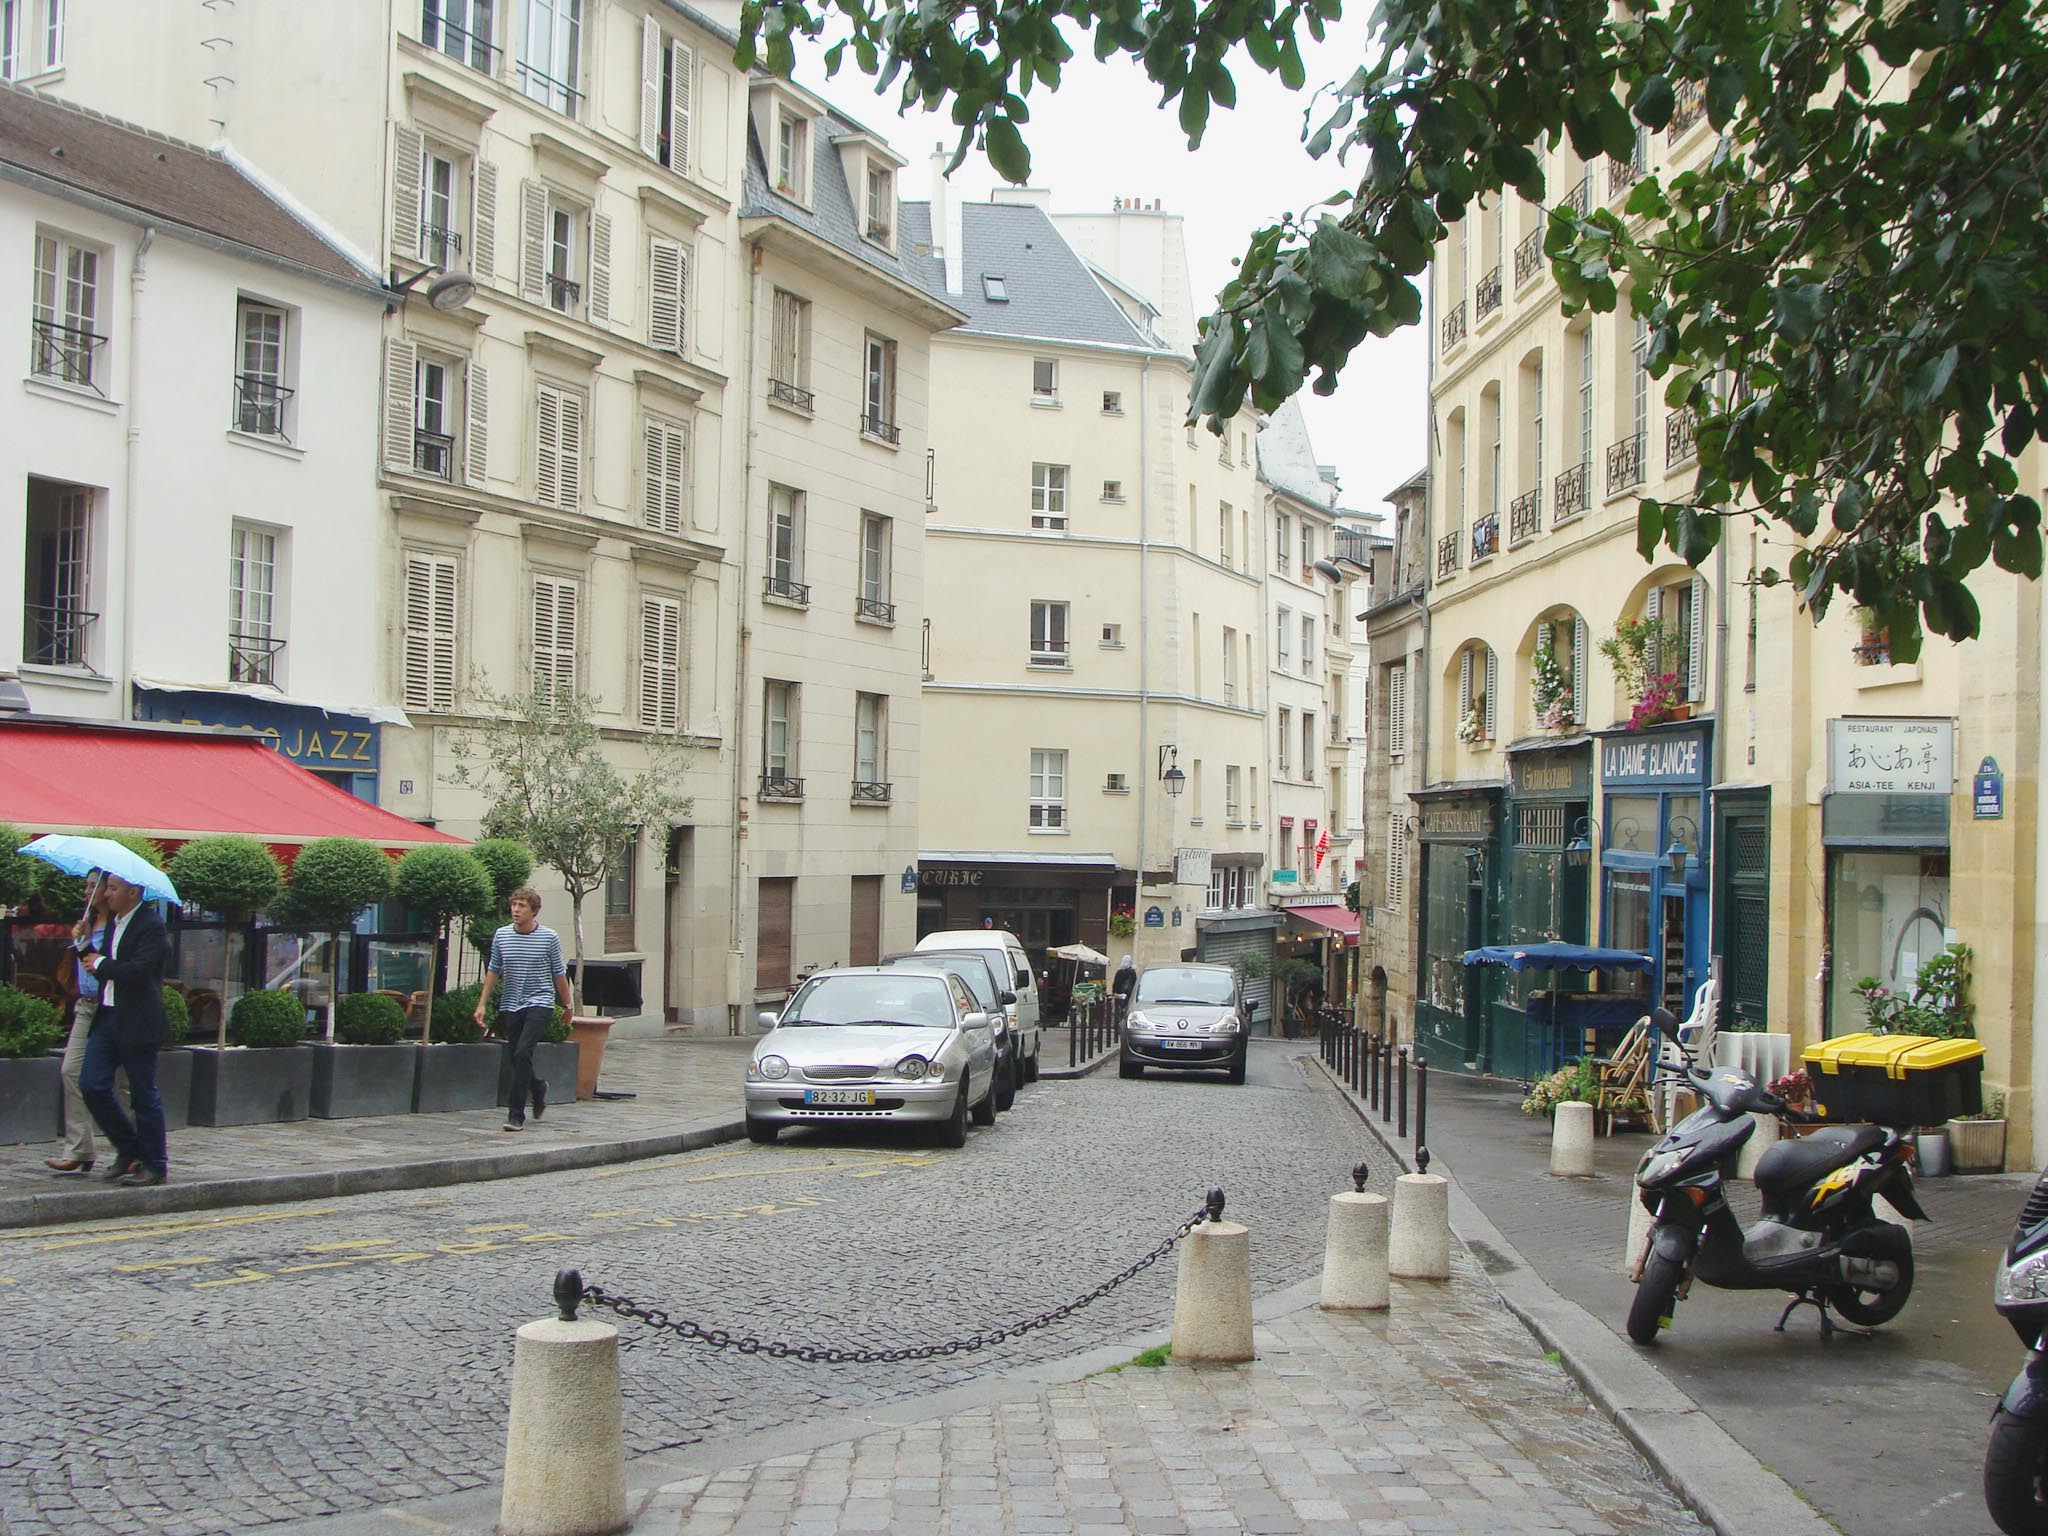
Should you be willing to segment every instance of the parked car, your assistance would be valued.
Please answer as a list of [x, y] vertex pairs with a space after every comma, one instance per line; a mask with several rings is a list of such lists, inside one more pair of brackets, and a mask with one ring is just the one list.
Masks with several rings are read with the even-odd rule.
[[1245, 1082], [1247, 1031], [1257, 1002], [1243, 998], [1234, 969], [1220, 964], [1176, 964], [1150, 967], [1139, 975], [1123, 1028], [1119, 1065], [1122, 1078], [1140, 1078], [1147, 1067], [1178, 1070], [1223, 1068], [1232, 1084]]
[[997, 1051], [996, 1110], [1010, 1111], [1022, 1080], [1023, 1063], [1018, 1034], [1009, 1019], [1009, 1007], [1015, 1003], [1015, 993], [1001, 984], [1007, 978], [994, 956], [988, 951], [924, 951], [884, 957], [883, 966], [930, 969], [935, 966], [959, 974], [975, 998], [976, 1006], [995, 1020]]
[[1041, 1012], [1038, 986], [1025, 948], [1013, 933], [994, 929], [945, 930], [924, 936], [916, 946], [917, 951], [970, 949], [989, 953], [1008, 974], [1017, 1001], [1010, 1008], [1011, 1022], [1019, 1034], [1024, 1070], [1021, 1082], [1035, 1081], [1038, 1075]]
[[965, 1145], [969, 1119], [986, 1127], [995, 1119], [996, 1047], [995, 1023], [959, 976], [942, 968], [865, 967], [818, 972], [805, 982], [780, 1013], [759, 1015], [766, 1034], [752, 1052], [745, 1079], [747, 1136], [755, 1142], [773, 1142], [783, 1126], [858, 1121], [907, 1122], [930, 1127], [941, 1146]]

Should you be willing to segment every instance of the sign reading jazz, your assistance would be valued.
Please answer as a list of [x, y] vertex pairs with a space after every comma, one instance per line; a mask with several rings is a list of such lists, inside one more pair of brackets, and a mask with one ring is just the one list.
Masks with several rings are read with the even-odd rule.
[[1896, 717], [1831, 719], [1829, 723], [1829, 788], [1835, 794], [1893, 794], [1947, 796], [1953, 791], [1953, 720]]
[[1691, 730], [1679, 733], [1661, 733], [1651, 736], [1625, 735], [1603, 740], [1601, 754], [1603, 784], [1609, 787], [1630, 786], [1686, 785], [1704, 782], [1709, 765], [1705, 730]]

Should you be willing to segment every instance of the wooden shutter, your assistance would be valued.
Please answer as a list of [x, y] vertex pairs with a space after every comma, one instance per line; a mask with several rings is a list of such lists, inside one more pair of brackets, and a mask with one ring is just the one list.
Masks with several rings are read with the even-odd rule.
[[1488, 646], [1485, 656], [1485, 694], [1483, 716], [1483, 738], [1491, 742], [1496, 737], [1497, 707], [1497, 691], [1498, 653]]
[[471, 245], [472, 273], [481, 282], [494, 283], [497, 277], [495, 251], [497, 192], [497, 169], [493, 164], [478, 159], [474, 168], [472, 240]]
[[1573, 716], [1576, 723], [1584, 726], [1590, 719], [1587, 694], [1588, 680], [1588, 642], [1587, 627], [1583, 617], [1574, 616], [1572, 632], [1572, 655], [1570, 679]]
[[464, 454], [464, 482], [473, 487], [483, 487], [487, 482], [489, 393], [488, 370], [472, 361], [466, 368], [466, 414]]
[[682, 244], [656, 236], [650, 238], [649, 277], [650, 308], [649, 342], [655, 349], [682, 354], [685, 341], [685, 254]]
[[1387, 820], [1387, 849], [1385, 863], [1385, 883], [1384, 902], [1389, 911], [1399, 912], [1401, 908], [1407, 880], [1407, 849], [1405, 820], [1399, 812], [1390, 810]]
[[681, 606], [675, 598], [643, 597], [641, 607], [641, 666], [639, 713], [641, 726], [662, 732], [675, 732], [679, 722]]
[[851, 883], [848, 965], [857, 966], [879, 965], [880, 959], [882, 876], [852, 876]]
[[1690, 620], [1688, 643], [1688, 675], [1686, 681], [1686, 696], [1689, 701], [1698, 702], [1704, 699], [1706, 680], [1706, 657], [1707, 634], [1705, 620], [1707, 588], [1703, 578], [1695, 576], [1691, 583]]
[[612, 229], [611, 217], [593, 211], [590, 217], [590, 249], [589, 256], [588, 317], [594, 324], [609, 324]]
[[760, 878], [757, 883], [757, 989], [766, 990], [788, 987], [791, 979], [791, 942], [795, 880], [787, 878]]
[[689, 165], [694, 64], [694, 52], [689, 46], [675, 41], [671, 46], [671, 64], [672, 82], [670, 124], [670, 167], [679, 173], [687, 171]]
[[679, 426], [645, 417], [643, 438], [645, 459], [644, 474], [645, 494], [644, 521], [647, 527], [675, 535], [682, 533], [682, 506], [685, 458], [683, 433]]
[[530, 302], [543, 303], [546, 295], [546, 263], [548, 196], [546, 188], [540, 183], [525, 179], [521, 184], [521, 248], [519, 278], [519, 294]]
[[1460, 654], [1459, 695], [1458, 724], [1462, 724], [1464, 716], [1470, 713], [1472, 708], [1473, 674], [1473, 653], [1468, 646]]
[[564, 391], [560, 396], [560, 498], [555, 505], [572, 511], [580, 509], [581, 473], [583, 458], [583, 402], [580, 396]]
[[535, 500], [545, 505], [556, 506], [561, 505], [561, 392], [543, 384], [537, 389], [535, 427]]
[[657, 158], [659, 149], [661, 81], [660, 77], [662, 37], [661, 29], [651, 16], [642, 17], [642, 30], [640, 64], [640, 107], [638, 139], [641, 152], [650, 158]]
[[1408, 702], [1407, 691], [1408, 667], [1405, 661], [1388, 668], [1387, 749], [1390, 758], [1399, 758], [1405, 754], [1408, 740]]
[[423, 136], [418, 130], [398, 124], [393, 133], [391, 252], [394, 256], [415, 257], [421, 252]]
[[1650, 634], [1646, 654], [1648, 670], [1653, 679], [1661, 672], [1661, 655], [1662, 589], [1654, 587], [1647, 594], [1645, 602], [1645, 621], [1650, 625]]
[[413, 450], [415, 422], [415, 396], [418, 358], [416, 345], [400, 337], [387, 336], [384, 342], [384, 374], [383, 462], [387, 472], [408, 473], [414, 469]]
[[535, 694], [546, 700], [566, 699], [576, 692], [577, 588], [573, 581], [536, 576], [533, 589], [533, 674]]
[[453, 711], [455, 703], [457, 568], [453, 558], [408, 552], [405, 558], [404, 626], [402, 671], [405, 707], [439, 714]]

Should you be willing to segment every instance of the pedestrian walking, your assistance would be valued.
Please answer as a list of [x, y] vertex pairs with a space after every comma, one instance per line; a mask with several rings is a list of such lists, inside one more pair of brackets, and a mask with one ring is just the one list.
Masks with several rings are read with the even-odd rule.
[[1116, 1014], [1119, 1022], [1127, 1015], [1131, 997], [1137, 981], [1137, 974], [1131, 955], [1126, 954], [1121, 960], [1112, 980], [1111, 989], [1116, 1002]]
[[[81, 1090], [81, 1076], [91, 1029], [98, 1009], [100, 984], [80, 959], [73, 958], [74, 988], [71, 1022], [60, 1070], [64, 1100], [65, 1149], [60, 1157], [45, 1159], [46, 1166], [58, 1175], [88, 1175], [98, 1158], [91, 1116]], [[88, 877], [87, 911], [74, 926], [74, 939], [83, 947], [106, 953], [110, 940], [111, 915], [107, 909], [102, 875], [96, 871]]]
[[557, 1001], [565, 1011], [573, 1006], [558, 934], [538, 923], [542, 900], [535, 890], [522, 886], [508, 897], [513, 922], [497, 929], [474, 1018], [484, 1025], [494, 986], [498, 989], [497, 1028], [504, 1038], [504, 1056], [510, 1067], [510, 1090], [505, 1132], [523, 1131], [529, 1095], [535, 1120], [545, 1115], [548, 1083], [532, 1074], [533, 1052], [553, 1018]]
[[[169, 1030], [162, 1000], [163, 977], [169, 950], [167, 932], [153, 905], [143, 904], [141, 887], [118, 876], [106, 875], [103, 885], [109, 922], [97, 936], [104, 948], [88, 943], [80, 963], [99, 985], [98, 1006], [89, 1030], [80, 1075], [80, 1094], [115, 1151], [114, 1165], [103, 1177], [130, 1186], [161, 1185], [168, 1177], [167, 1131], [157, 1080], [157, 1053]], [[122, 1108], [113, 1089], [116, 1070], [126, 1072], [133, 1120]]]

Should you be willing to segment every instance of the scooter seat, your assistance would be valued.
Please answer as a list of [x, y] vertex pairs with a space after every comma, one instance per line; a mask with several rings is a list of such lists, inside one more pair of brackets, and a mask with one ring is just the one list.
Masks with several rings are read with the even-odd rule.
[[1826, 1174], [1847, 1164], [1884, 1143], [1884, 1132], [1873, 1126], [1823, 1128], [1804, 1138], [1782, 1141], [1767, 1149], [1759, 1159], [1754, 1176], [1755, 1184], [1768, 1195], [1783, 1198], [1795, 1195]]

